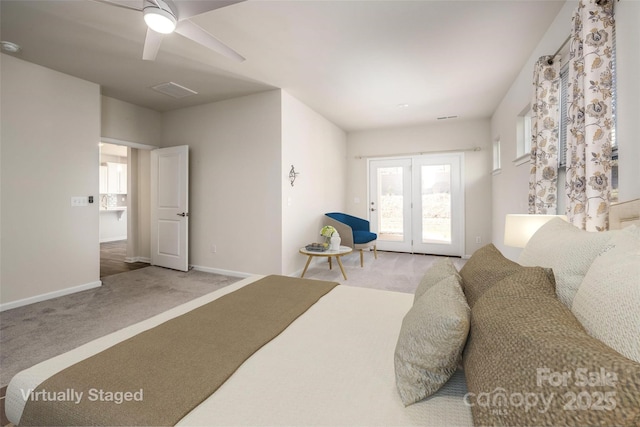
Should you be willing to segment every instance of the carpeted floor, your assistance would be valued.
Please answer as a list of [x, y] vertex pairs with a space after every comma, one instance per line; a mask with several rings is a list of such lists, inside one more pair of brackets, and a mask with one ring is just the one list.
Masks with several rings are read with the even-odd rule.
[[97, 338], [113, 332], [233, 283], [240, 278], [193, 271], [187, 273], [155, 267], [146, 268], [105, 277], [101, 287], [6, 311], [0, 313], [0, 387], [4, 387], [17, 372]]
[[[5, 387], [16, 372], [83, 344], [235, 282], [238, 278], [193, 271], [187, 273], [155, 267], [148, 267], [103, 278], [102, 287], [10, 310], [0, 313], [0, 387]], [[335, 259], [331, 271], [325, 258], [316, 258], [307, 271], [305, 278], [334, 281], [346, 285], [413, 293], [424, 273], [440, 257], [388, 252], [378, 252], [378, 259], [374, 259], [373, 252], [365, 252], [365, 268], [360, 268], [359, 253], [354, 253], [341, 257], [348, 279], [344, 280]], [[465, 261], [454, 257], [456, 267], [461, 268]]]
[[[403, 292], [413, 293], [427, 269], [438, 260], [444, 257], [424, 255], [378, 251], [378, 259], [375, 259], [372, 251], [364, 252], [364, 268], [360, 267], [359, 251], [340, 257], [348, 280], [344, 279], [337, 263], [332, 258], [332, 267], [330, 271], [327, 259], [318, 257], [314, 258], [304, 277], [313, 279], [335, 281], [345, 285]], [[460, 269], [466, 261], [459, 258], [452, 258], [456, 267]]]

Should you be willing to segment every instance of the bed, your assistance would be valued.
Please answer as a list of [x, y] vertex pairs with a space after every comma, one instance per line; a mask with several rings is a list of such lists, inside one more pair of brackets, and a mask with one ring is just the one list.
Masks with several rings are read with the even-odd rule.
[[[483, 326], [472, 322], [470, 340], [465, 348], [464, 369], [457, 369], [443, 387], [431, 396], [405, 407], [398, 393], [394, 371], [394, 354], [404, 319], [414, 304], [415, 295], [338, 285], [322, 296], [280, 333], [248, 357], [218, 389], [178, 420], [177, 425], [272, 426], [415, 426], [467, 426], [477, 424], [488, 425], [505, 424], [500, 416], [523, 416], [519, 418], [505, 418], [509, 424], [530, 425], [530, 414], [519, 414], [514, 410], [506, 415], [492, 408], [480, 408], [469, 399], [481, 390], [494, 391], [485, 383], [479, 383], [479, 377], [501, 375], [488, 368], [499, 363], [494, 355], [487, 361], [484, 357]], [[57, 373], [137, 336], [250, 286], [266, 278], [256, 275], [82, 346], [74, 350], [41, 363], [16, 375], [9, 384], [6, 397], [6, 415], [12, 423], [19, 425], [29, 398], [28, 391], [35, 389]], [[627, 377], [616, 390], [621, 398], [622, 415], [615, 419], [619, 425], [639, 425], [640, 421], [640, 365], [621, 356]], [[612, 207], [612, 228], [639, 222], [640, 200]], [[481, 283], [480, 287], [487, 295], [475, 294], [473, 310], [486, 308], [492, 290]], [[475, 264], [491, 273], [485, 261], [472, 258], [468, 264]], [[167, 394], [184, 389], [167, 385]], [[465, 289], [465, 295], [470, 298], [476, 290]], [[506, 354], [502, 360], [510, 360], [514, 354]], [[136, 419], [129, 424], [146, 424]], [[64, 418], [65, 414], [56, 414], [55, 418]], [[523, 299], [519, 294], [513, 304]], [[590, 419], [577, 417], [578, 422]], [[517, 333], [502, 331], [516, 337]], [[543, 419], [535, 424], [546, 424]]]
[[[228, 426], [291, 425], [367, 425], [371, 426], [412, 425], [471, 425], [470, 409], [463, 404], [462, 397], [466, 391], [463, 372], [458, 372], [438, 396], [405, 409], [398, 396], [395, 386], [393, 354], [402, 320], [413, 301], [413, 295], [387, 291], [339, 286], [315, 304], [282, 333], [248, 359], [216, 392], [180, 421], [178, 425], [224, 425]], [[6, 400], [6, 412], [10, 422], [19, 423], [25, 403], [22, 391], [33, 389], [45, 379], [57, 372], [114, 344], [255, 282], [261, 277], [251, 277], [154, 317], [89, 343], [69, 352], [41, 363], [16, 375], [9, 385]]]

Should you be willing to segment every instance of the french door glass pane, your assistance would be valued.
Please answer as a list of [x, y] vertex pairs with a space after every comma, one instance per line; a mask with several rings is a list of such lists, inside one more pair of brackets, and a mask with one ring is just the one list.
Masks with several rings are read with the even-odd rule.
[[377, 179], [378, 184], [377, 195], [379, 214], [379, 228], [378, 239], [390, 241], [404, 241], [403, 206], [404, 195], [403, 182], [403, 167], [398, 167], [379, 167]]
[[423, 165], [421, 169], [422, 225], [422, 243], [451, 244], [451, 234], [451, 168], [447, 163], [442, 165]]

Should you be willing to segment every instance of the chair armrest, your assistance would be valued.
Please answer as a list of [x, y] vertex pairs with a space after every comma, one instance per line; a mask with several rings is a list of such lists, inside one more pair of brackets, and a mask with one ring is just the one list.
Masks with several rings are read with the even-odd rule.
[[350, 226], [325, 215], [324, 222], [325, 220], [326, 225], [330, 225], [334, 227], [338, 232], [341, 238], [341, 245], [350, 247], [354, 248], [353, 230]]
[[354, 230], [365, 231], [370, 231], [370, 222], [367, 220], [356, 217], [350, 216], [349, 218], [349, 222], [351, 226]]

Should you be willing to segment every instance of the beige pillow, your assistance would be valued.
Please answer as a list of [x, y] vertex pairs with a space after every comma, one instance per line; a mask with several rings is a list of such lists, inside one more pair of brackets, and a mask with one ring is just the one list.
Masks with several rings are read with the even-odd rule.
[[462, 351], [468, 335], [470, 310], [467, 304], [457, 276], [449, 276], [434, 285], [421, 296], [409, 311], [403, 320], [394, 356], [396, 383], [400, 397], [405, 406], [415, 403], [434, 393], [444, 385], [455, 372], [460, 360]]
[[567, 307], [571, 307], [573, 299], [579, 286], [593, 261], [603, 249], [608, 241], [619, 231], [595, 232], [584, 231], [561, 219], [556, 218], [543, 225], [530, 239], [520, 256], [518, 262], [524, 266], [538, 266], [551, 268], [555, 276], [557, 296]]
[[414, 303], [430, 288], [445, 278], [453, 275], [458, 277], [459, 273], [450, 258], [445, 258], [435, 262], [426, 272], [416, 290], [414, 296]]
[[598, 339], [628, 358], [640, 363], [640, 229], [635, 225], [622, 230], [609, 241], [604, 250], [593, 262], [575, 296], [571, 310], [590, 335]]
[[482, 294], [503, 278], [507, 277], [516, 272], [520, 271], [522, 267], [518, 264], [504, 257], [500, 251], [492, 244], [488, 244], [475, 251], [469, 260], [465, 264], [460, 271], [464, 293], [471, 308]]
[[543, 268], [529, 267], [504, 279], [485, 292], [472, 308], [470, 333], [464, 353], [464, 365], [468, 391], [465, 399], [471, 407], [474, 426], [640, 426], [640, 364], [624, 357], [587, 333], [569, 309], [557, 299], [554, 287]]

